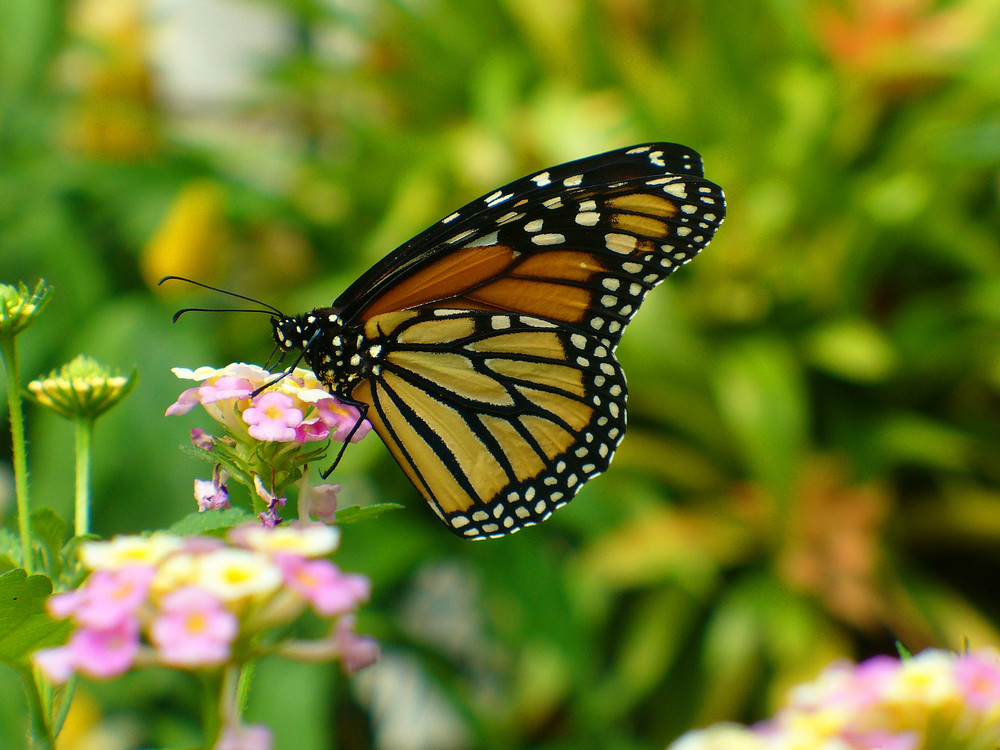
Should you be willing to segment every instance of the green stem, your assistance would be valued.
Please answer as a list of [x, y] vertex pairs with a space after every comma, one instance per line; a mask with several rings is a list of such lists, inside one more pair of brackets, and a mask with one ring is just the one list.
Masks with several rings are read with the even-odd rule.
[[18, 513], [18, 521], [22, 547], [22, 563], [28, 574], [34, 572], [34, 567], [31, 528], [26, 445], [19, 370], [15, 339], [12, 337], [0, 339], [0, 349], [7, 364], [8, 386], [8, 400], [12, 440], [12, 453]]
[[75, 512], [75, 535], [79, 537], [89, 533], [90, 521], [90, 483], [92, 448], [92, 441], [94, 429], [94, 419], [87, 417], [77, 417], [76, 422], [76, 489]]
[[243, 664], [240, 670], [239, 678], [235, 700], [236, 713], [238, 717], [242, 717], [247, 704], [255, 670], [256, 661]]
[[30, 735], [30, 746], [32, 750], [54, 750], [54, 739], [51, 729], [46, 720], [47, 714], [43, 705], [42, 697], [38, 686], [30, 670], [23, 670], [21, 674], [29, 706], [29, 713], [31, 720]]

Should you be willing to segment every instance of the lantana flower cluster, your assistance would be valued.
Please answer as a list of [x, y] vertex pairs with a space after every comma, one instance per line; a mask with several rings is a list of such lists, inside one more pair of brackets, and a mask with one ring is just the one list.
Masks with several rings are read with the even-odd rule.
[[[351, 673], [376, 660], [378, 649], [374, 641], [354, 633], [354, 612], [370, 595], [370, 581], [358, 574], [346, 574], [325, 557], [337, 547], [340, 530], [320, 523], [266, 529], [254, 522], [231, 529], [226, 540], [202, 536], [182, 537], [160, 532], [147, 536], [120, 536], [108, 541], [81, 544], [81, 562], [91, 573], [78, 589], [49, 597], [48, 608], [55, 617], [71, 619], [75, 627], [66, 645], [35, 652], [34, 661], [51, 681], [62, 684], [75, 672], [94, 678], [113, 678], [135, 667], [158, 665], [190, 669], [242, 664], [271, 652], [302, 660], [318, 661], [339, 660]], [[332, 621], [329, 636], [317, 641], [269, 641], [268, 634], [293, 622], [308, 608]]]
[[[358, 410], [350, 405], [342, 404], [329, 393], [310, 370], [296, 367], [290, 375], [277, 381], [271, 388], [251, 398], [253, 391], [276, 379], [274, 374], [258, 366], [235, 362], [223, 368], [200, 367], [194, 370], [173, 367], [172, 371], [179, 378], [200, 381], [201, 385], [185, 390], [167, 410], [167, 415], [184, 415], [200, 403], [214, 419], [226, 426], [233, 437], [248, 436], [258, 441], [302, 444], [329, 438], [343, 442], [361, 417]], [[365, 421], [357, 429], [351, 439], [355, 443], [365, 436], [372, 427]]]
[[[310, 370], [299, 368], [282, 378], [258, 366], [236, 362], [223, 368], [200, 367], [194, 370], [174, 367], [173, 371], [179, 378], [197, 381], [201, 384], [184, 391], [166, 411], [167, 415], [184, 415], [200, 403], [215, 420], [226, 427], [227, 437], [218, 438], [198, 429], [192, 430], [192, 442], [196, 447], [214, 453], [220, 461], [212, 480], [196, 480], [195, 493], [201, 510], [228, 507], [225, 466], [263, 501], [262, 519], [267, 526], [278, 523], [277, 509], [285, 503], [283, 493], [287, 486], [303, 478], [304, 465], [322, 458], [326, 448], [317, 444], [326, 440], [359, 442], [371, 429], [370, 423], [362, 419], [358, 409], [333, 397]], [[336, 485], [310, 487], [306, 477], [300, 487], [300, 518], [308, 518], [311, 510], [318, 519], [332, 521], [331, 503], [335, 503]], [[302, 507], [302, 499], [315, 501], [315, 506]], [[265, 391], [255, 392], [271, 383]]]
[[1000, 748], [1000, 652], [985, 649], [957, 654], [934, 649], [901, 659], [881, 655], [860, 664], [836, 663], [824, 671], [815, 681], [793, 689], [786, 705], [772, 719], [752, 727], [724, 723], [686, 734], [670, 746], [670, 750], [796, 750], [808, 748], [827, 750], [930, 750], [950, 748]]

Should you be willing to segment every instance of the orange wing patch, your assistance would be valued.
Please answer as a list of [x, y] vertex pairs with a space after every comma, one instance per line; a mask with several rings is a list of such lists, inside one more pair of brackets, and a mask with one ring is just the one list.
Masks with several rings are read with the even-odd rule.
[[362, 319], [366, 320], [383, 313], [416, 308], [437, 301], [459, 296], [469, 288], [481, 282], [499, 276], [513, 262], [514, 256], [512, 249], [503, 245], [473, 247], [457, 250], [449, 255], [438, 259], [430, 266], [414, 273], [383, 294], [365, 310]]

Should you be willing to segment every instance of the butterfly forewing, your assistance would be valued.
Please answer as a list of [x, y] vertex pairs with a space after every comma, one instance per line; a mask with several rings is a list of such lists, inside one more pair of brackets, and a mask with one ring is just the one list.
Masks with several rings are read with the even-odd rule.
[[[511, 183], [463, 207], [389, 255], [356, 282], [336, 301], [347, 317], [366, 318], [394, 310], [431, 306], [469, 307], [538, 315], [537, 297], [567, 299], [570, 308], [560, 320], [586, 328], [588, 305], [581, 306], [582, 293], [552, 289], [552, 284], [519, 283], [519, 294], [509, 294], [513, 274], [531, 275], [552, 259], [559, 266], [580, 262], [590, 272], [571, 279], [590, 288], [598, 287], [606, 274], [632, 276], [637, 272], [623, 270], [622, 266], [649, 268], [643, 275], [661, 280], [679, 265], [691, 259], [709, 240], [724, 216], [724, 201], [719, 187], [701, 178], [701, 160], [695, 152], [675, 144], [650, 144], [612, 151], [545, 170]], [[462, 293], [480, 290], [479, 299]], [[518, 307], [521, 296], [526, 298], [524, 307]], [[567, 251], [589, 256], [568, 256]]]
[[439, 516], [457, 533], [468, 538], [499, 536], [538, 522], [572, 498], [586, 480], [604, 471], [625, 431], [625, 378], [610, 348], [598, 339], [563, 329], [544, 319], [471, 310], [392, 312], [368, 320], [365, 340], [379, 348], [377, 373], [356, 388], [353, 396], [370, 405], [369, 417], [394, 456]]

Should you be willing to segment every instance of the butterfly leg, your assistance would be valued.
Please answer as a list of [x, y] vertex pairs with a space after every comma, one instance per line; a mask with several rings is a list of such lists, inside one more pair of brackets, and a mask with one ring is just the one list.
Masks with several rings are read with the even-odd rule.
[[320, 472], [321, 478], [326, 479], [333, 472], [341, 460], [351, 440], [367, 417], [369, 405], [363, 402], [348, 400], [341, 397], [339, 399], [342, 403], [353, 406], [359, 410], [359, 417], [346, 437], [337, 455], [329, 468]]

